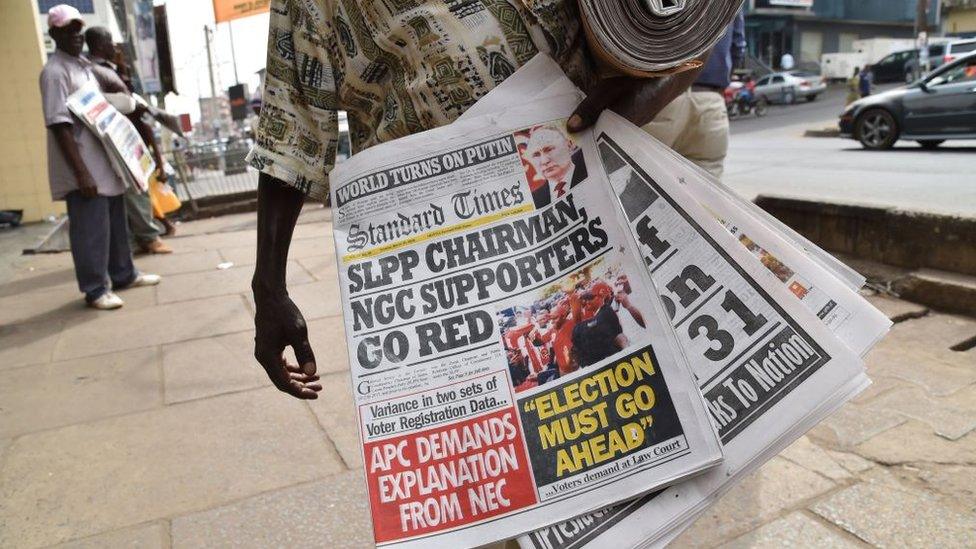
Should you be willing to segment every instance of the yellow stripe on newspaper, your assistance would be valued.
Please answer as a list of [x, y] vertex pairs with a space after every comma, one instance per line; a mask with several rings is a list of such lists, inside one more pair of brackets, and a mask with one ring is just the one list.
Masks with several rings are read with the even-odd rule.
[[414, 245], [421, 242], [438, 238], [455, 232], [466, 231], [481, 226], [493, 223], [505, 218], [530, 212], [534, 209], [533, 204], [526, 204], [521, 206], [502, 211], [450, 226], [437, 229], [418, 234], [405, 239], [394, 242], [368, 250], [343, 256], [342, 261], [347, 264], [358, 260], [384, 254], [391, 251]]

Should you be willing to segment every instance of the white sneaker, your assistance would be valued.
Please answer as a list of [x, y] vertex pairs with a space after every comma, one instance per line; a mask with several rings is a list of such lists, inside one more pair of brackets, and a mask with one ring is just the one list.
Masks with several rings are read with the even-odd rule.
[[124, 305], [124, 301], [115, 294], [111, 292], [106, 292], [94, 301], [88, 304], [90, 307], [101, 310], [111, 310], [120, 308]]
[[140, 273], [133, 282], [129, 284], [126, 288], [132, 288], [148, 286], [154, 286], [159, 284], [161, 280], [161, 276], [154, 274]]

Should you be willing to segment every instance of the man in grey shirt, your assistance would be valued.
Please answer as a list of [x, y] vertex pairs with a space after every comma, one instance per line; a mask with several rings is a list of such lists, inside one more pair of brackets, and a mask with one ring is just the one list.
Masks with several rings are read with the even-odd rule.
[[155, 285], [161, 280], [157, 275], [139, 273], [134, 266], [128, 242], [125, 206], [122, 196], [126, 186], [113, 168], [105, 149], [97, 136], [68, 111], [67, 98], [94, 78], [90, 63], [80, 57], [84, 41], [82, 31], [84, 23], [77, 8], [62, 4], [51, 8], [48, 13], [49, 33], [56, 45], [56, 50], [49, 58], [40, 75], [40, 85], [45, 122], [48, 129], [47, 144], [49, 181], [53, 200], [66, 200], [69, 219], [69, 236], [77, 281], [88, 305], [98, 309], [117, 309], [125, 303], [110, 290], [128, 287]]

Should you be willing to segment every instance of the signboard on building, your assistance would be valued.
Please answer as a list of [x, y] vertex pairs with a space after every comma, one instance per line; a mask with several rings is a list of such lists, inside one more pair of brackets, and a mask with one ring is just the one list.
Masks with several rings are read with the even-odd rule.
[[129, 9], [131, 41], [134, 51], [133, 65], [137, 75], [137, 91], [146, 94], [158, 93], [162, 90], [160, 77], [154, 13], [152, 0], [130, 0]]
[[269, 10], [270, 0], [213, 0], [215, 21], [219, 23], [268, 12]]

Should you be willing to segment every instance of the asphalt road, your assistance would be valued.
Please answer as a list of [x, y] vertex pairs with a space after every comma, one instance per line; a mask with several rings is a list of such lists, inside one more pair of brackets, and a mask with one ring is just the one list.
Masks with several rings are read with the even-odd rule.
[[723, 181], [751, 200], [759, 194], [795, 197], [820, 201], [890, 206], [907, 210], [976, 217], [976, 141], [948, 141], [936, 151], [925, 151], [914, 142], [900, 142], [890, 151], [867, 151], [852, 139], [803, 137], [804, 130], [834, 127], [844, 106], [845, 90], [836, 86], [810, 104], [805, 102], [790, 106], [771, 106], [768, 116], [761, 118], [750, 116], [732, 121], [730, 148]]

